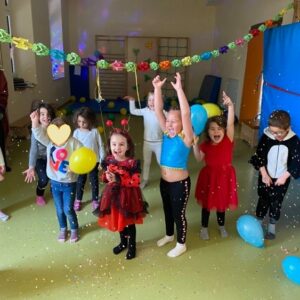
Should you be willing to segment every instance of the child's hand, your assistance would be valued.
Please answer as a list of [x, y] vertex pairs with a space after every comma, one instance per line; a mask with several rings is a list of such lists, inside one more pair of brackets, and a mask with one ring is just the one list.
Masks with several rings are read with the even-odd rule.
[[162, 80], [161, 80], [159, 75], [157, 75], [152, 81], [153, 87], [156, 88], [161, 88], [164, 84], [166, 80], [166, 78]]
[[179, 72], [176, 72], [175, 79], [176, 80], [175, 83], [171, 82], [172, 85], [175, 90], [177, 91], [182, 89], [181, 76]]
[[197, 147], [198, 145], [199, 140], [199, 136], [194, 136], [193, 139], [193, 146]]
[[135, 98], [131, 96], [128, 95], [128, 96], [123, 97], [124, 100], [131, 101], [135, 101]]
[[22, 173], [23, 175], [27, 175], [25, 177], [25, 182], [27, 183], [31, 183], [36, 180], [35, 177], [35, 173], [34, 168], [30, 168], [32, 167], [29, 168], [23, 172]]
[[222, 97], [223, 99], [223, 105], [229, 107], [229, 106], [233, 106], [233, 103], [230, 97], [228, 97], [226, 93], [223, 91]]
[[286, 171], [283, 175], [276, 179], [278, 180], [275, 181], [275, 185], [277, 186], [280, 186], [285, 184], [287, 179], [290, 177], [290, 173]]
[[4, 180], [4, 176], [3, 175], [5, 172], [5, 165], [0, 165], [0, 181], [3, 181]]
[[267, 175], [262, 176], [262, 182], [268, 187], [270, 187], [272, 184], [272, 180], [269, 175], [265, 174]]
[[102, 169], [102, 166], [100, 162], [98, 166], [98, 171], [102, 171], [103, 167]]
[[111, 172], [107, 171], [105, 172], [106, 176], [106, 180], [107, 179], [109, 183], [115, 182], [116, 180], [115, 174]]
[[31, 121], [32, 123], [32, 127], [35, 128], [39, 126], [39, 115], [38, 110], [34, 111], [30, 114]]

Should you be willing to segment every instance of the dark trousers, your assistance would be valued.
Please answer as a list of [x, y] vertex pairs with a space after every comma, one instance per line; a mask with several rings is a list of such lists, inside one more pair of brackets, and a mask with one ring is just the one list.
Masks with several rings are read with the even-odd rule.
[[5, 144], [6, 140], [6, 138], [3, 125], [3, 120], [4, 119], [0, 120], [0, 147], [3, 155], [5, 166], [7, 167], [6, 150]]
[[42, 159], [37, 159], [36, 164], [35, 170], [37, 174], [38, 178], [38, 182], [36, 190], [36, 195], [39, 196], [43, 196], [47, 185], [49, 180], [46, 173], [47, 159], [44, 159], [40, 158]]
[[269, 210], [269, 216], [272, 224], [279, 220], [283, 200], [288, 188], [290, 182], [290, 178], [288, 178], [285, 184], [280, 186], [274, 186], [276, 179], [272, 179], [273, 183], [269, 188], [262, 182], [262, 178], [263, 177], [259, 176], [258, 181], [258, 190], [257, 188], [259, 198], [256, 209], [256, 214], [257, 218], [262, 219], [266, 216]]
[[174, 233], [174, 221], [176, 225], [177, 237], [177, 243], [184, 244], [186, 240], [187, 226], [187, 222], [185, 214], [186, 210], [186, 206], [189, 198], [191, 182], [190, 181], [190, 176], [187, 179], [176, 182], [168, 182], [162, 179], [160, 181], [160, 191], [162, 199], [165, 218], [166, 234], [171, 237]]
[[94, 200], [98, 201], [99, 197], [99, 186], [98, 171], [98, 167], [99, 163], [97, 163], [94, 169], [88, 174], [83, 174], [78, 176], [76, 188], [76, 199], [81, 201], [83, 197], [84, 187], [87, 179], [87, 175], [89, 175], [89, 178], [92, 190], [92, 200]]
[[[209, 219], [210, 215], [210, 211], [205, 208], [202, 208], [202, 227], [208, 227]], [[218, 211], [216, 212], [218, 224], [220, 226], [224, 226], [225, 222], [225, 212], [220, 212]]]

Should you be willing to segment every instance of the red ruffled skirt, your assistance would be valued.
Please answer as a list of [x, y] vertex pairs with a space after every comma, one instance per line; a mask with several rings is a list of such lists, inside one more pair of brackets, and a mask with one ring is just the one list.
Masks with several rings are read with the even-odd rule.
[[104, 227], [112, 231], [123, 231], [127, 225], [136, 224], [142, 224], [147, 211], [142, 195], [141, 191], [139, 187], [124, 187], [111, 183], [106, 185], [101, 195], [100, 208], [100, 212], [99, 216], [98, 223], [101, 227]]
[[208, 210], [216, 210], [222, 212], [229, 208], [234, 209], [238, 207], [238, 202], [236, 176], [235, 170], [233, 166], [229, 165], [230, 166], [205, 166], [200, 172], [197, 182], [195, 194], [198, 203], [204, 208]]

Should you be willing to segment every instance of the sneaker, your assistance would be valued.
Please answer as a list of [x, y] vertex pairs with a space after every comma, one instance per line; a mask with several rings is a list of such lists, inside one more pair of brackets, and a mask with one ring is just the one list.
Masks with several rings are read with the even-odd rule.
[[74, 201], [74, 206], [73, 207], [75, 211], [80, 211], [81, 209], [81, 201], [77, 199]]
[[159, 240], [157, 242], [157, 246], [160, 247], [164, 246], [164, 245], [173, 241], [174, 239], [174, 235], [170, 236], [167, 235], [165, 236]]
[[99, 202], [97, 200], [93, 200], [92, 203], [92, 211], [98, 210], [97, 209], [99, 206]]
[[268, 231], [265, 235], [265, 239], [270, 240], [274, 240], [276, 238], [276, 234], [269, 232]]
[[209, 236], [208, 229], [207, 227], [202, 227], [200, 231], [200, 238], [203, 240], [209, 240]]
[[167, 253], [167, 256], [170, 257], [174, 258], [181, 255], [185, 252], [186, 252], [187, 248], [185, 244], [183, 244], [177, 243], [175, 248], [174, 248]]
[[142, 180], [142, 182], [140, 184], [140, 188], [143, 189], [148, 185], [148, 180]]
[[75, 243], [79, 240], [78, 231], [76, 228], [75, 230], [71, 230], [70, 241], [70, 243]]
[[67, 235], [67, 230], [65, 229], [61, 229], [58, 237], [58, 241], [62, 243], [64, 243], [66, 241]]
[[36, 199], [36, 203], [38, 206], [42, 206], [46, 205], [46, 202], [44, 197], [42, 196], [37, 196]]
[[6, 222], [10, 217], [1, 211], [0, 212], [0, 219], [2, 222]]
[[227, 238], [228, 236], [228, 234], [224, 226], [219, 226], [220, 234], [222, 238]]

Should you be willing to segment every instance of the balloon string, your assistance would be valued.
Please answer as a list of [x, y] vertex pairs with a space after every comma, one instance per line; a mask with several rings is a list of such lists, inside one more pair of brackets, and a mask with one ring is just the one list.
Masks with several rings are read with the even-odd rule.
[[100, 83], [100, 73], [99, 68], [96, 67], [96, 84], [95, 95], [95, 99], [99, 102], [106, 100], [102, 97]]
[[135, 79], [136, 89], [138, 104], [139, 102], [139, 108], [141, 109], [140, 97], [139, 92], [138, 81], [137, 74], [136, 65], [134, 69]]

